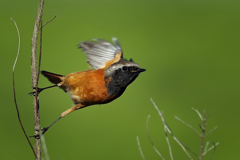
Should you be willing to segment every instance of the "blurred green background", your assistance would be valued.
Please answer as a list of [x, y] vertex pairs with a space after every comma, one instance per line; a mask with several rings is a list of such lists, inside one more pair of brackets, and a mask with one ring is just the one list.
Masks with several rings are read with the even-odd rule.
[[[136, 136], [139, 136], [143, 152], [147, 160], [160, 159], [153, 149], [146, 133], [146, 118], [150, 113], [149, 131], [156, 146], [166, 159], [169, 159], [168, 149], [161, 120], [151, 102], [150, 96], [164, 113], [167, 122], [176, 136], [187, 146], [199, 154], [200, 149], [200, 137], [193, 131], [175, 119], [175, 115], [197, 128], [201, 122], [191, 106], [202, 112], [204, 110], [211, 115], [207, 122], [207, 132], [215, 126], [219, 127], [207, 137], [205, 141], [220, 142], [212, 159], [239, 159], [238, 151], [240, 142], [239, 133], [239, 97], [240, 89], [239, 84], [240, 50], [239, 46], [240, 28], [240, 1], [232, 0], [203, 0], [199, 1], [191, 0], [175, 0], [171, 1], [159, 0], [120, 0], [99, 0], [45, 0], [43, 21], [46, 22], [57, 15], [56, 19], [45, 27], [43, 31], [43, 44], [42, 65], [41, 69], [64, 75], [74, 72], [88, 69], [85, 55], [77, 48], [77, 44], [82, 41], [98, 38], [110, 40], [113, 35], [118, 38], [123, 48], [125, 58], [131, 58], [143, 68], [148, 69], [131, 84], [120, 98], [106, 105], [89, 107], [75, 112], [60, 121], [47, 132], [45, 137], [50, 159], [55, 160], [83, 159], [92, 160], [102, 159], [113, 160], [123, 160], [142, 159], [137, 146]], [[21, 47], [19, 59], [15, 69], [16, 93], [22, 120], [28, 135], [33, 135], [34, 131], [33, 112], [33, 98], [27, 95], [31, 90], [31, 78], [30, 59], [31, 39], [38, 6], [38, 1], [27, 0], [23, 1], [11, 0], [0, 0], [1, 33], [0, 40], [1, 45], [0, 50], [1, 79], [0, 122], [0, 159], [18, 160], [34, 159], [33, 155], [20, 127], [17, 117], [13, 99], [12, 82], [12, 68], [17, 51], [18, 41], [17, 33], [14, 24], [10, 19], [10, 16], [17, 22], [21, 36]], [[72, 106], [72, 102], [67, 94], [55, 87], [40, 94], [41, 127], [47, 126], [51, 123], [64, 111]], [[176, 142], [170, 139], [175, 159], [188, 159]], [[40, 76], [39, 86], [42, 87], [51, 85], [46, 78]]]

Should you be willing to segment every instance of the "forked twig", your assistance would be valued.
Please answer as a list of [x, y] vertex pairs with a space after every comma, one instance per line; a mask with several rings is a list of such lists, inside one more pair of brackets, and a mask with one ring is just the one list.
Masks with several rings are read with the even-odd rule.
[[[216, 149], [216, 146], [219, 145], [219, 142], [215, 143], [211, 142], [213, 145], [213, 146], [209, 148], [204, 151], [203, 156], [204, 156], [210, 151], [213, 149], [214, 149], [214, 151], [212, 155], [213, 155]], [[212, 156], [211, 155], [211, 157], [212, 157]]]
[[164, 125], [166, 129], [166, 131], [170, 133], [173, 138], [179, 145], [181, 147], [188, 157], [188, 158], [192, 160], [193, 159], [189, 153], [186, 151], [188, 150], [192, 153], [197, 157], [198, 157], [197, 154], [190, 149], [186, 146], [175, 136], [173, 134], [170, 128], [166, 123], [162, 113], [160, 111], [157, 106], [152, 99], [150, 99], [152, 102], [154, 106], [157, 110], [157, 111], [161, 113], [162, 114], [159, 114], [164, 122], [165, 125]]
[[143, 160], [145, 160], [144, 154], [143, 154], [140, 143], [139, 138], [137, 135], [136, 140], [137, 138], [137, 142], [139, 149], [139, 150]]
[[25, 130], [21, 121], [20, 114], [17, 103], [16, 96], [15, 87], [15, 83], [14, 72], [16, 64], [18, 59], [20, 48], [20, 35], [18, 27], [15, 21], [11, 18], [10, 18], [14, 23], [17, 30], [19, 40], [18, 47], [17, 55], [13, 66], [13, 88], [14, 100], [17, 113], [18, 119], [19, 122], [23, 132], [33, 152], [35, 156], [35, 158], [37, 157], [33, 147], [29, 139]]
[[[150, 98], [151, 101], [157, 111], [158, 111], [159, 115], [160, 116], [164, 126], [165, 135], [166, 139], [169, 149], [170, 156], [171, 160], [173, 160], [173, 157], [171, 147], [169, 141], [167, 131], [180, 146], [187, 155], [189, 159], [193, 160], [193, 159], [189, 153], [188, 152], [188, 151], [195, 155], [199, 160], [202, 160], [205, 155], [211, 150], [214, 149], [213, 153], [212, 154], [209, 158], [210, 160], [214, 154], [216, 147], [219, 143], [217, 142], [216, 144], [212, 142], [213, 146], [209, 148], [207, 148], [209, 144], [209, 142], [208, 141], [204, 149], [204, 143], [205, 137], [209, 134], [214, 130], [217, 129], [217, 126], [208, 132], [208, 134], [205, 133], [206, 127], [206, 113], [204, 110], [202, 116], [199, 111], [196, 109], [192, 108], [198, 115], [202, 122], [202, 125], [199, 125], [202, 131], [202, 133], [200, 133], [193, 127], [182, 120], [176, 116], [174, 117], [179, 121], [195, 131], [201, 138], [200, 154], [199, 156], [182, 143], [176, 136], [174, 136], [170, 128], [167, 124], [164, 118], [163, 114], [164, 113], [160, 111], [154, 101]], [[150, 116], [149, 114], [147, 120], [146, 124], [146, 128], [148, 136], [149, 139], [154, 149], [159, 156], [163, 159], [164, 159], [160, 153], [156, 148], [150, 136], [148, 126]]]
[[168, 146], [169, 150], [169, 152], [171, 160], [173, 160], [173, 156], [171, 147], [168, 137], [167, 132], [168, 128], [166, 124], [165, 120], [162, 113], [158, 108], [155, 103], [152, 99], [151, 97], [150, 99], [155, 108], [158, 112], [160, 116], [164, 126], [165, 136]]
[[186, 146], [175, 136], [173, 134], [170, 128], [169, 127], [170, 126], [166, 126], [168, 127], [168, 132], [170, 133], [173, 138], [179, 145], [183, 150], [185, 152], [189, 159], [193, 160], [193, 159], [189, 153], [188, 153], [186, 149], [187, 149], [197, 157], [198, 157], [197, 154], [190, 149]]

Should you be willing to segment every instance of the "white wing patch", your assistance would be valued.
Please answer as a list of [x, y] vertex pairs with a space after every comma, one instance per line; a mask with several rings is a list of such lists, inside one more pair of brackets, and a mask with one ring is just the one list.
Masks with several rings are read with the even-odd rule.
[[[105, 65], [107, 61], [113, 60], [118, 53], [122, 53], [122, 50], [117, 38], [113, 37], [112, 40], [113, 41], [115, 45], [107, 41], [100, 39], [92, 39], [95, 41], [85, 41], [79, 44], [79, 48], [81, 48], [86, 55], [87, 57], [87, 62], [95, 69], [104, 68]], [[121, 57], [122, 59], [122, 54]]]

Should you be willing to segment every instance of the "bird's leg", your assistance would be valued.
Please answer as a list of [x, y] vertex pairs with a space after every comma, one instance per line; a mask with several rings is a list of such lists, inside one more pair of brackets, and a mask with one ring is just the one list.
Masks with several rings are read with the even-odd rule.
[[[63, 117], [60, 116], [57, 120], [54, 121], [51, 125], [47, 127], [41, 128], [42, 132], [41, 135], [42, 135], [52, 126], [59, 120]], [[31, 137], [40, 138], [40, 134], [36, 134], [38, 135], [29, 136]]]
[[[41, 88], [37, 88], [37, 90], [38, 94], [44, 90], [50, 88], [57, 87], [59, 85], [56, 84], [48, 87]], [[34, 91], [32, 92], [31, 92], [27, 95], [34, 95], [34, 97], [36, 92]], [[33, 87], [33, 89], [36, 89], [36, 87]]]
[[80, 104], [74, 104], [73, 106], [61, 114], [61, 116], [50, 125], [50, 126], [42, 128], [42, 130], [41, 128], [42, 132], [39, 136], [39, 134], [32, 136], [29, 137], [41, 138], [39, 137], [42, 135], [51, 127], [59, 120], [63, 117], [64, 117], [68, 114], [78, 109], [80, 109], [84, 107], [84, 105]]
[[73, 104], [73, 106], [67, 110], [62, 113], [61, 116], [62, 117], [64, 117], [70, 113], [74, 111], [82, 108], [85, 107], [85, 106], [80, 103], [76, 104]]

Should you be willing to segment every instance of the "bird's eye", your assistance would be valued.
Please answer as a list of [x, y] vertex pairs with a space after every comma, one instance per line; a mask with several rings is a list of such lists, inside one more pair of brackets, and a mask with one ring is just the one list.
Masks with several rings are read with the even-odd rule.
[[129, 69], [125, 66], [123, 66], [122, 69], [123, 71], [127, 71]]

